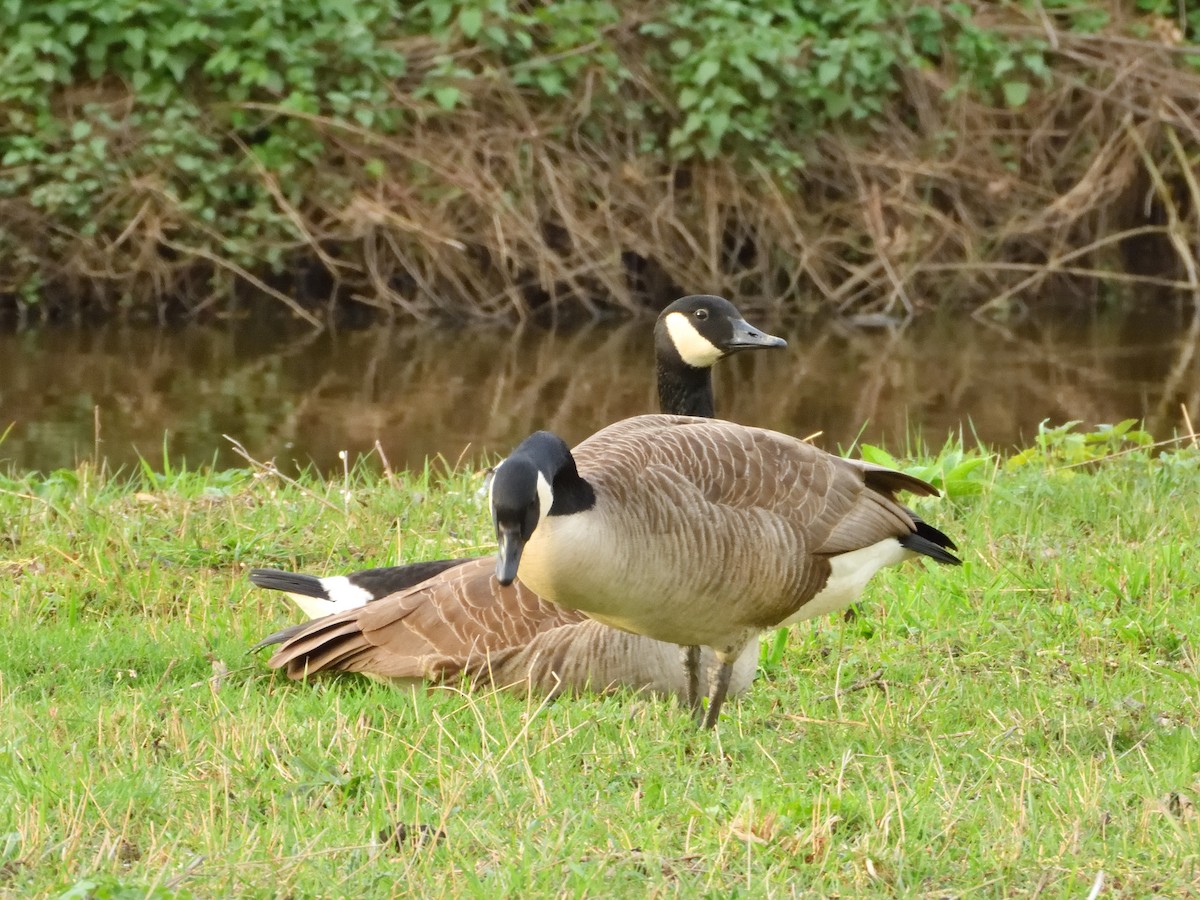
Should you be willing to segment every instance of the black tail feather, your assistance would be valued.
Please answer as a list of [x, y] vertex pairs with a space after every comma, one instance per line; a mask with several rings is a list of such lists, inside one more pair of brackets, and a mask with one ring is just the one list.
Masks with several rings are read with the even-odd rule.
[[250, 654], [254, 653], [268, 646], [284, 643], [308, 628], [311, 622], [305, 622], [287, 627], [269, 635], [251, 647], [246, 653]]
[[330, 599], [319, 578], [309, 575], [268, 568], [255, 568], [250, 570], [249, 577], [253, 584], [260, 587], [322, 599]]
[[962, 560], [949, 551], [958, 549], [954, 542], [940, 530], [913, 515], [916, 526], [916, 532], [905, 535], [899, 539], [901, 545], [911, 551], [928, 556], [944, 564], [960, 565]]

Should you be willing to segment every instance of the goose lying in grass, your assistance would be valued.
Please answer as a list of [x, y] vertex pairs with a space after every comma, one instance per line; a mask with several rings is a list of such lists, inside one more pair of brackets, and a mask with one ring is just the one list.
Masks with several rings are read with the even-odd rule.
[[[844, 608], [857, 598], [874, 572], [921, 554], [946, 564], [958, 564], [954, 542], [896, 501], [898, 491], [936, 496], [936, 488], [914, 477], [863, 462], [844, 459], [784, 434], [706, 418], [654, 415], [629, 418], [601, 430], [573, 449], [549, 431], [532, 435], [496, 468], [491, 487], [491, 504], [499, 547], [495, 572], [500, 585], [511, 585], [519, 573], [525, 589], [614, 627], [685, 647], [684, 694], [706, 728], [714, 726], [730, 685], [734, 665], [762, 631]], [[701, 718], [698, 685], [698, 647], [710, 647], [720, 662], [706, 713]]]
[[[268, 569], [251, 570], [254, 584], [287, 592], [310, 618], [333, 617], [277, 631], [255, 647], [282, 644], [269, 663], [297, 679], [321, 671], [352, 671], [403, 682], [451, 679], [465, 673], [474, 683], [533, 688], [541, 692], [629, 687], [682, 696], [686, 691], [676, 647], [609, 627], [541, 599], [518, 585], [503, 588], [492, 579], [493, 558], [446, 560], [367, 570], [347, 576], [317, 577]], [[664, 411], [703, 416], [713, 416], [712, 365], [740, 350], [786, 346], [784, 341], [751, 327], [732, 304], [719, 297], [702, 295], [683, 298], [666, 307], [654, 326], [659, 404]], [[753, 677], [757, 656], [751, 646], [735, 664], [731, 692], [743, 691]], [[713, 660], [707, 655], [699, 664], [708, 667]]]

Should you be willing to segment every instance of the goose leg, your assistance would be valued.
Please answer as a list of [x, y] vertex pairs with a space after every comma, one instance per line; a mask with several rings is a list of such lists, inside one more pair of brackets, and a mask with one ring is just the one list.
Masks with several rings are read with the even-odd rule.
[[710, 729], [716, 725], [720, 711], [726, 696], [729, 686], [733, 669], [733, 661], [720, 659], [707, 710], [702, 719], [697, 717], [701, 728]]
[[699, 686], [700, 670], [700, 647], [693, 645], [681, 647], [685, 678], [683, 702], [686, 708], [698, 717], [701, 711]]

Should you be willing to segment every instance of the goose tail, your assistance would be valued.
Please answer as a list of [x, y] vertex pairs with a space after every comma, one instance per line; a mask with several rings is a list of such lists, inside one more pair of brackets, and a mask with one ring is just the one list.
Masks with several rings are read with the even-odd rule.
[[930, 557], [943, 564], [961, 565], [961, 559], [950, 552], [958, 549], [954, 542], [942, 531], [913, 515], [916, 531], [903, 536], [898, 540], [905, 549]]

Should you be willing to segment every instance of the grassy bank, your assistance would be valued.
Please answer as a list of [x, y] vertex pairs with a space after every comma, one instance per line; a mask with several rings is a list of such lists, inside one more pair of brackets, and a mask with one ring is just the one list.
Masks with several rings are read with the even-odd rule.
[[920, 508], [962, 544], [964, 567], [888, 572], [876, 579], [856, 620], [828, 619], [799, 627], [747, 696], [731, 705], [717, 735], [698, 734], [672, 704], [622, 695], [554, 703], [444, 688], [413, 697], [350, 678], [307, 686], [290, 683], [244, 652], [251, 642], [294, 618], [278, 597], [250, 590], [243, 569], [257, 563], [328, 573], [407, 558], [476, 552], [489, 547], [477, 473], [378, 475], [356, 470], [342, 479], [293, 483], [246, 473], [103, 476], [87, 469], [0, 482], [5, 601], [0, 619], [0, 895], [137, 896], [590, 895], [951, 894], [1085, 896], [1097, 886], [1119, 897], [1200, 892], [1200, 692], [1194, 636], [1200, 633], [1200, 509], [1194, 500], [1200, 455], [1134, 453], [1090, 467], [1064, 468], [1104, 448], [1054, 435], [1015, 463], [966, 465], [949, 479], [954, 498]]
[[909, 314], [943, 302], [998, 311], [1037, 293], [1092, 301], [1128, 284], [1195, 288], [1200, 189], [1197, 183], [1200, 3], [1169, 0], [922, 3], [603, 2], [524, 4], [490, 0], [361, 0], [352, 5], [216, 0], [186, 7], [165, 0], [0, 5], [0, 32], [9, 35], [0, 84], [0, 309], [33, 318], [84, 312], [153, 316], [214, 314], [245, 304], [279, 304], [315, 322], [331, 303], [353, 303], [404, 316], [508, 317], [630, 308], [700, 289], [732, 295], [747, 306], [822, 304], [843, 312]]

